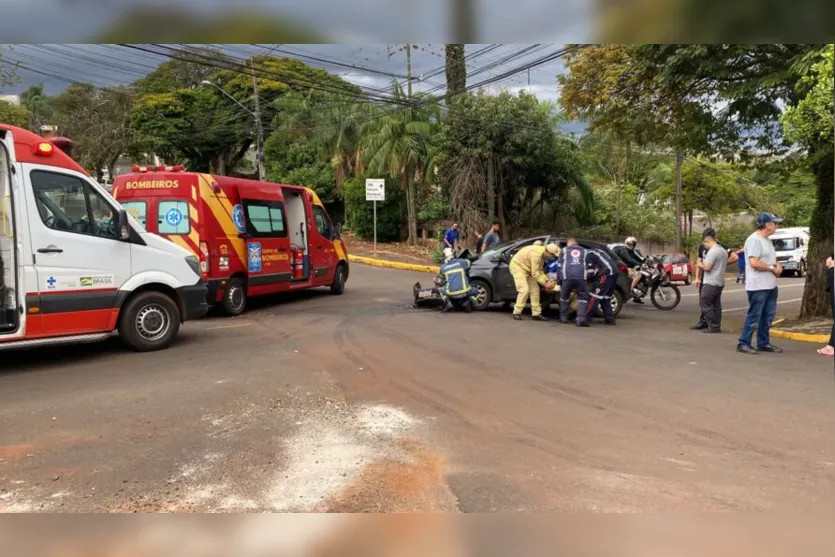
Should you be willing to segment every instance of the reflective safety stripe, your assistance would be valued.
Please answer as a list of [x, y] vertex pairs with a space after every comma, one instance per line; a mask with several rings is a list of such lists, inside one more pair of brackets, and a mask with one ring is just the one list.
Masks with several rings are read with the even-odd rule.
[[451, 296], [455, 296], [465, 294], [469, 292], [470, 288], [467, 283], [465, 270], [461, 269], [457, 269], [447, 273], [447, 284], [448, 286], [451, 282], [450, 278], [455, 275], [461, 275], [461, 284], [463, 288], [460, 290], [455, 290], [455, 291], [447, 289], [447, 295]]

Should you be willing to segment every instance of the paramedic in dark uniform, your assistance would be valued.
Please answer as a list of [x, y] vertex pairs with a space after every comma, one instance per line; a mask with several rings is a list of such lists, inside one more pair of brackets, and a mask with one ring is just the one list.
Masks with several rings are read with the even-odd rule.
[[599, 303], [603, 312], [605, 325], [616, 325], [615, 315], [610, 301], [615, 292], [619, 272], [617, 264], [608, 254], [598, 249], [589, 249], [586, 257], [593, 270], [591, 292], [587, 312], [587, 321], [595, 314]]
[[577, 316], [576, 323], [578, 327], [589, 327], [587, 309], [588, 301], [587, 272], [588, 258], [586, 249], [578, 245], [575, 239], [571, 238], [567, 240], [565, 249], [560, 252], [560, 276], [561, 289], [560, 293], [561, 307], [560, 323], [568, 323], [570, 311], [570, 295], [575, 292], [577, 299]]

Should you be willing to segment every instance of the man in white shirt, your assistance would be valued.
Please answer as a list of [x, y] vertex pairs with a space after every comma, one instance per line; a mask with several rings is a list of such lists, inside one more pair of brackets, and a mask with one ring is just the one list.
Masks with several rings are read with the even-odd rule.
[[[757, 220], [757, 230], [746, 241], [744, 249], [746, 260], [746, 287], [749, 303], [749, 309], [736, 351], [746, 354], [755, 355], [761, 352], [782, 353], [782, 349], [770, 344], [770, 329], [775, 316], [778, 296], [777, 278], [782, 274], [783, 269], [777, 262], [776, 251], [769, 237], [776, 231], [782, 220], [771, 213], [761, 213]], [[757, 327], [757, 346], [755, 350], [752, 344], [753, 329]]]

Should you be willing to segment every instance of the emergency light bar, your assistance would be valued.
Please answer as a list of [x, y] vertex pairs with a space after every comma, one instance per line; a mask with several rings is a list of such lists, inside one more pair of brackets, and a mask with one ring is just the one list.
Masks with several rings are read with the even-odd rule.
[[52, 143], [46, 142], [39, 142], [34, 147], [35, 154], [43, 156], [48, 156], [52, 155], [54, 151], [54, 147]]
[[152, 172], [156, 171], [161, 172], [181, 172], [185, 170], [184, 165], [164, 166], [141, 166], [133, 165], [131, 171], [131, 172], [138, 173]]

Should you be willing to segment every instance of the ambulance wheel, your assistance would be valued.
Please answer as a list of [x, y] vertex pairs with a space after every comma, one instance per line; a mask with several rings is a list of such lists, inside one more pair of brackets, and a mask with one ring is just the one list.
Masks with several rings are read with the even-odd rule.
[[136, 351], [143, 352], [155, 351], [167, 348], [175, 338], [179, 330], [181, 319], [180, 312], [176, 302], [164, 293], [153, 291], [147, 291], [139, 294], [129, 300], [122, 309], [120, 313], [118, 330], [120, 337], [127, 346]]
[[337, 266], [332, 283], [330, 289], [331, 294], [336, 295], [342, 295], [345, 290], [345, 267], [341, 264]]
[[224, 294], [222, 305], [225, 314], [229, 316], [237, 316], [242, 314], [246, 308], [246, 301], [247, 297], [246, 288], [243, 280], [236, 277], [230, 279]]
[[478, 290], [478, 294], [473, 302], [473, 308], [477, 311], [486, 311], [490, 306], [492, 298], [492, 292], [489, 284], [481, 280], [472, 280], [472, 286]]

